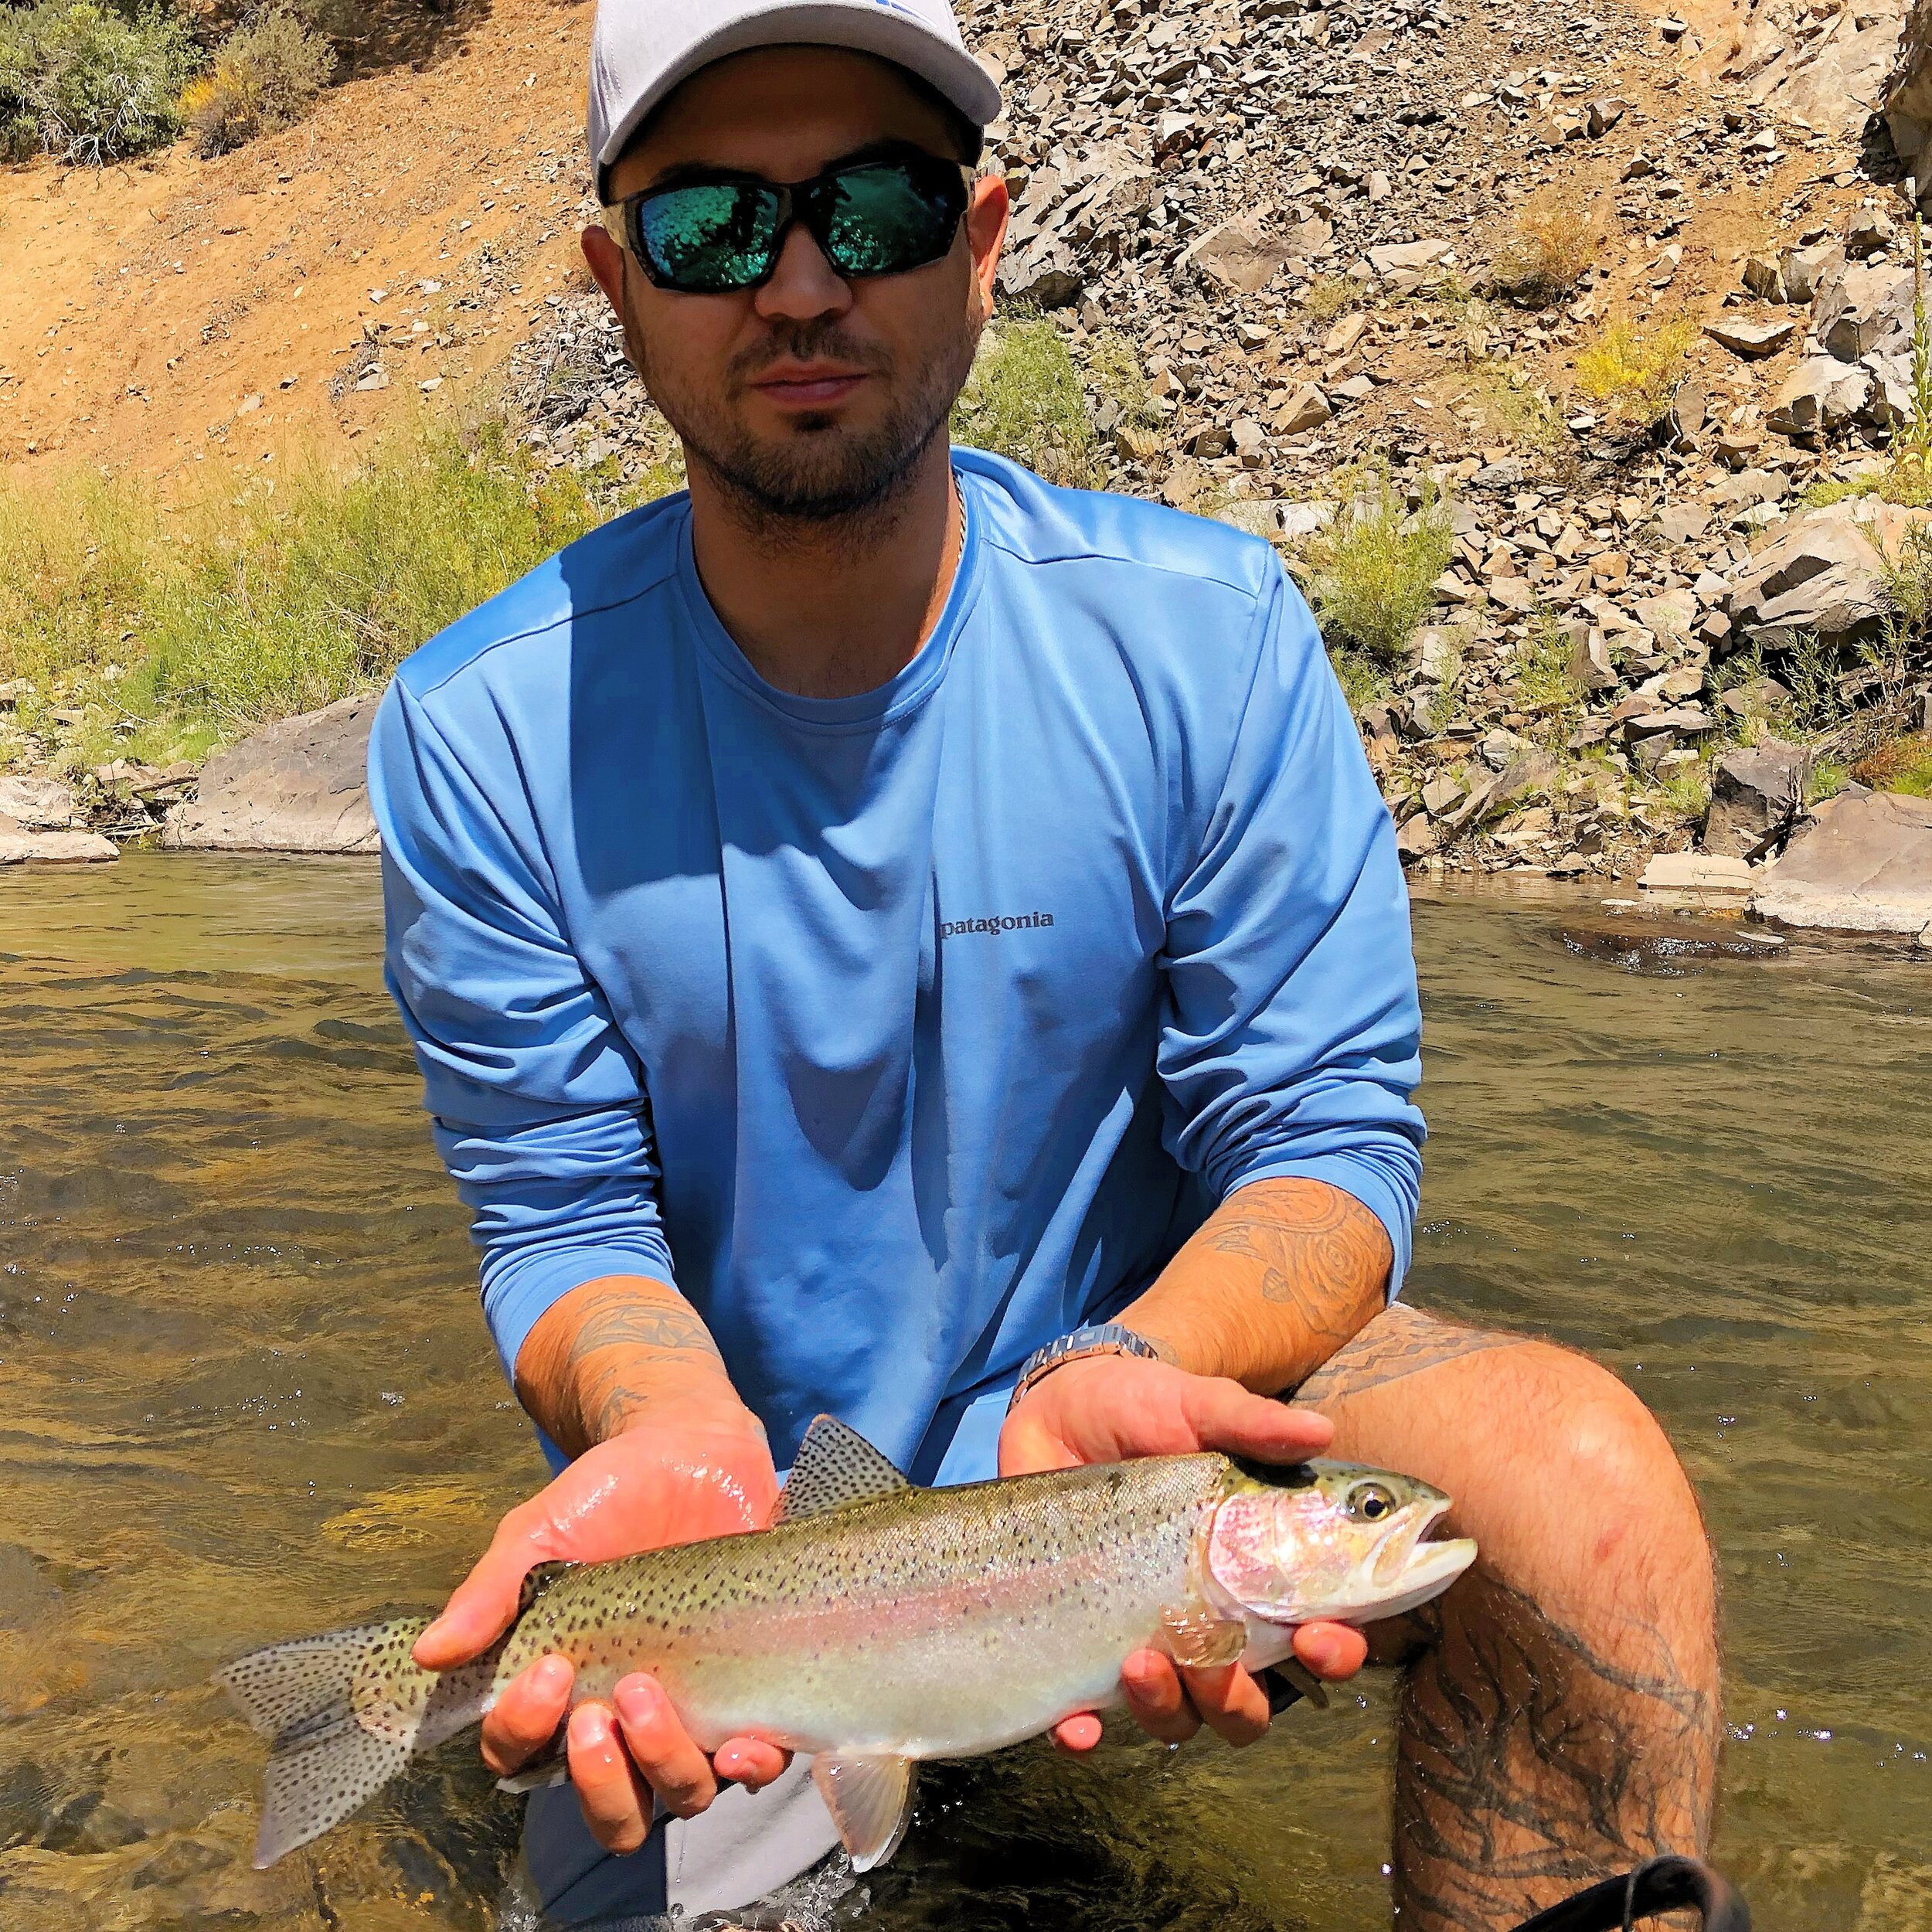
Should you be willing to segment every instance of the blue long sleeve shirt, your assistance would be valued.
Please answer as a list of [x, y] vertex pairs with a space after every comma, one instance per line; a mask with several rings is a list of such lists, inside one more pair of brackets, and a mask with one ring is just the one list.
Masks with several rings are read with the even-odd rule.
[[1048, 1339], [1124, 1306], [1230, 1190], [1267, 1176], [1308, 1175], [1347, 1190], [1379, 1216], [1403, 1270], [1420, 1184], [1419, 1012], [1403, 887], [1389, 824], [1308, 611], [1266, 543], [1139, 500], [1057, 490], [1001, 459], [957, 450], [965, 542], [944, 616], [916, 658], [880, 689], [837, 700], [790, 696], [759, 677], [712, 611], [693, 563], [688, 499], [665, 498], [584, 537], [427, 645], [401, 667], [379, 710], [370, 750], [371, 798], [383, 837], [389, 981], [417, 1050], [438, 1148], [474, 1216], [486, 1315], [507, 1369], [542, 1312], [576, 1286], [615, 1273], [673, 1283], [701, 1313], [783, 1468], [814, 1413], [834, 1411], [917, 1475], [938, 1469], [963, 1410]]

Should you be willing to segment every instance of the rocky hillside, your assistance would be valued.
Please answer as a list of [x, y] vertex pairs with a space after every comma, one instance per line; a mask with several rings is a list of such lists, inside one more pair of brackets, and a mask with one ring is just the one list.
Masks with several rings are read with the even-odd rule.
[[[965, 9], [968, 38], [1008, 92], [990, 154], [1015, 196], [1005, 296], [1045, 315], [1080, 376], [1104, 481], [1236, 522], [1281, 543], [1321, 609], [1412, 862], [1434, 868], [1614, 875], [1703, 835], [1728, 856], [1763, 858], [1808, 804], [1876, 753], [1893, 782], [1915, 784], [1928, 674], [1912, 599], [1932, 577], [1915, 510], [1870, 493], [1927, 501], [1932, 372], [1914, 376], [1911, 226], [1878, 104], [1900, 21], [1879, 11], [1738, 5], [1657, 18], [1615, 4], [1579, 13], [1458, 0], [1063, 1], [1051, 8], [988, 0]], [[559, 253], [591, 206], [558, 90], [583, 15], [505, 15], [477, 27], [536, 59], [513, 162], [479, 151], [474, 216], [433, 193], [367, 270], [330, 269], [357, 309], [332, 379], [243, 393], [229, 423], [293, 392], [354, 430], [380, 420], [399, 389], [507, 380], [529, 445], [549, 464], [637, 474], [663, 458], [665, 435], [625, 369], [609, 319]], [[478, 102], [423, 85], [420, 104], [485, 140]], [[512, 196], [522, 226], [478, 247], [468, 230]], [[336, 197], [327, 255], [351, 255], [355, 209]], [[269, 301], [248, 323], [265, 345], [288, 311]], [[1770, 743], [1768, 791], [1734, 757]], [[359, 162], [362, 201], [381, 200], [372, 153]]]

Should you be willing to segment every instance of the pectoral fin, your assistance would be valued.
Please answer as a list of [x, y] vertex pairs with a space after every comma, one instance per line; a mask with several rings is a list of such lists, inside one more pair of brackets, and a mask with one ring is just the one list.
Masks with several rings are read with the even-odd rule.
[[863, 1872], [888, 1861], [902, 1839], [911, 1815], [914, 1766], [910, 1758], [887, 1755], [847, 1755], [824, 1752], [814, 1759], [813, 1780], [832, 1818], [855, 1872]]
[[1177, 1664], [1189, 1668], [1206, 1668], [1229, 1665], [1238, 1661], [1247, 1645], [1246, 1622], [1222, 1617], [1204, 1606], [1196, 1604], [1164, 1611], [1162, 1619], [1169, 1655]]

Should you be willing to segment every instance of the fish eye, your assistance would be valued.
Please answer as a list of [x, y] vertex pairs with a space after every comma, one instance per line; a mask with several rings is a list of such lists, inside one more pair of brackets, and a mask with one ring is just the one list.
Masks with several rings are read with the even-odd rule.
[[1373, 1481], [1362, 1482], [1351, 1488], [1345, 1501], [1349, 1515], [1355, 1520], [1372, 1523], [1381, 1522], [1395, 1512], [1396, 1499], [1386, 1486]]

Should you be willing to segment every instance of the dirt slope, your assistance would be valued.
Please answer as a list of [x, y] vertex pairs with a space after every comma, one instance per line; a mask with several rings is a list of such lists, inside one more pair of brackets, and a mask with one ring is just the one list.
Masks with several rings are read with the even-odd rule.
[[[165, 477], [209, 454], [253, 463], [297, 437], [328, 443], [354, 434], [423, 383], [456, 392], [500, 359], [579, 264], [581, 113], [589, 9], [579, 0], [497, 0], [454, 18], [421, 58], [333, 88], [298, 128], [209, 162], [182, 143], [148, 164], [96, 172], [39, 165], [0, 176], [0, 463], [89, 461]], [[355, 389], [374, 370], [385, 386]]]

